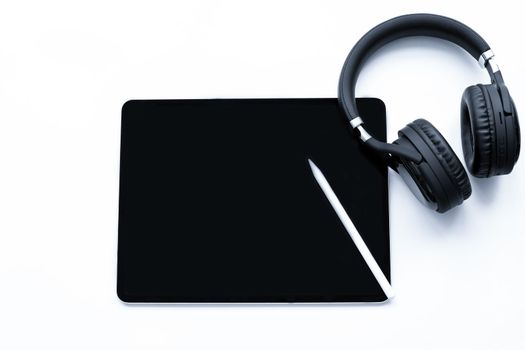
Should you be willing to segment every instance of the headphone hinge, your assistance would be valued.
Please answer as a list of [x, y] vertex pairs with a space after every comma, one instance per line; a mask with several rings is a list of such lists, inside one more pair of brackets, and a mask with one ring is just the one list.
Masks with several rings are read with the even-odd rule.
[[360, 117], [356, 117], [350, 120], [350, 124], [352, 128], [353, 129], [358, 131], [360, 138], [363, 142], [365, 142], [372, 138], [371, 136], [366, 130], [363, 126], [364, 122], [363, 121]]
[[496, 62], [494, 53], [489, 49], [481, 54], [478, 60], [479, 65], [483, 68], [487, 68], [487, 63], [488, 63], [491, 73], [495, 73], [499, 71], [499, 67], [497, 63]]
[[492, 50], [488, 50], [481, 54], [478, 61], [482, 68], [486, 68], [490, 74], [492, 83], [496, 85], [501, 99], [503, 110], [506, 115], [512, 115], [511, 101], [510, 96], [506, 87], [500, 70], [498, 65], [495, 60], [495, 56]]
[[[508, 90], [505, 84], [502, 76], [501, 71], [498, 71], [493, 74], [491, 74], [492, 78], [492, 83], [496, 85], [501, 101], [503, 109], [505, 115], [512, 115], [511, 98]], [[489, 71], [490, 73], [490, 68]]]

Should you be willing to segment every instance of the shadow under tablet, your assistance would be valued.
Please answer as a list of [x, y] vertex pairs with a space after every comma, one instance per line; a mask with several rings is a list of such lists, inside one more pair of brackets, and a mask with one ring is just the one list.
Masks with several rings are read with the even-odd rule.
[[[349, 130], [335, 99], [221, 99], [217, 100], [141, 100], [127, 102], [122, 109], [122, 128], [117, 291], [120, 299], [127, 302], [331, 302], [384, 301], [386, 297], [314, 178], [307, 161], [310, 157], [322, 170], [386, 276], [390, 279], [387, 170], [385, 165], [366, 152]], [[379, 99], [358, 99], [358, 107], [370, 131], [379, 139], [385, 140], [385, 107]]]

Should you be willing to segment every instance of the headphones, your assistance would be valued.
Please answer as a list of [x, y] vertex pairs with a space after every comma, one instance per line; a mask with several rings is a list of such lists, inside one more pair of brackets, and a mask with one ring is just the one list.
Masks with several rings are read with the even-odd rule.
[[380, 24], [372, 29], [359, 40], [347, 57], [341, 73], [338, 92], [339, 105], [363, 143], [374, 152], [384, 157], [388, 165], [400, 175], [420, 201], [433, 210], [443, 213], [459, 205], [471, 195], [471, 185], [465, 169], [448, 143], [438, 130], [426, 119], [418, 119], [410, 123], [398, 132], [399, 138], [392, 143], [382, 142], [372, 137], [367, 131], [359, 114], [355, 97], [355, 86], [360, 71], [369, 56], [387, 43], [402, 38], [416, 36], [426, 36], [440, 38], [456, 44], [465, 50], [478, 61], [482, 68], [486, 68], [491, 78], [491, 84], [485, 85], [480, 84], [471, 86], [464, 91], [461, 102], [461, 130], [463, 154], [469, 172], [475, 177], [488, 177], [510, 173], [518, 159], [520, 147], [520, 132], [517, 111], [492, 52], [485, 40], [469, 27], [455, 20], [443, 16], [428, 14], [412, 14], [394, 18]]

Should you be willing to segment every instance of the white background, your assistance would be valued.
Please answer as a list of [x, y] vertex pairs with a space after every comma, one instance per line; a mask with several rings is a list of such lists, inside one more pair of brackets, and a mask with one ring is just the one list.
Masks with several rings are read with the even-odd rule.
[[[413, 12], [433, 12], [451, 16], [475, 28], [491, 44], [519, 110], [525, 108], [523, 27], [524, 20], [519, 1], [466, 2], [386, 1], [263, 1], [258, 4], [245, 1], [8, 1], [0, 1], [0, 349], [388, 349], [524, 349], [525, 305], [524, 160], [509, 176], [484, 180], [472, 179], [473, 195], [462, 207], [441, 216], [421, 206], [397, 176], [390, 177], [392, 279], [398, 297], [384, 305], [303, 306], [126, 306], [116, 296], [116, 273], [120, 115], [121, 104], [132, 98], [272, 97], [335, 97], [340, 68], [352, 45], [371, 27], [393, 16]], [[459, 114], [460, 97], [465, 86], [489, 80], [474, 60], [455, 46], [437, 40], [408, 39], [386, 46], [366, 65], [358, 85], [358, 96], [379, 96], [387, 105], [389, 139], [393, 141], [399, 128], [417, 117], [429, 118], [442, 132], [460, 155]]]

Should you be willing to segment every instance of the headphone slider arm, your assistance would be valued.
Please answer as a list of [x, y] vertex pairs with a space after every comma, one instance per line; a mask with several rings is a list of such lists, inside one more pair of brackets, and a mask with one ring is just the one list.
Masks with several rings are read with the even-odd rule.
[[360, 139], [364, 142], [368, 141], [371, 137], [371, 136], [366, 130], [363, 126], [364, 122], [363, 121], [360, 117], [356, 117], [352, 119], [351, 118], [350, 123], [351, 127], [359, 132]]

